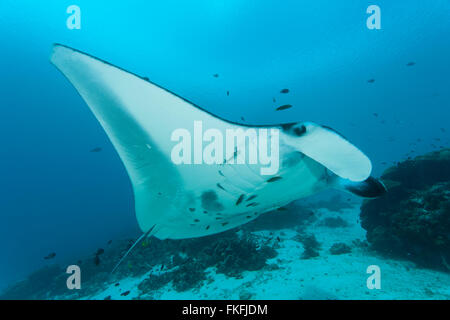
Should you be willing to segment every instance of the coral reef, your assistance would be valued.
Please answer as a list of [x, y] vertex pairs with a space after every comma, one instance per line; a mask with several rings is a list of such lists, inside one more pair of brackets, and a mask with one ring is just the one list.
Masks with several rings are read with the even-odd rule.
[[304, 250], [301, 257], [303, 259], [308, 259], [313, 258], [319, 256], [320, 243], [317, 241], [316, 237], [312, 234], [306, 234], [302, 232], [300, 232], [295, 238], [295, 240], [300, 242], [303, 244]]
[[116, 241], [104, 250], [100, 249], [95, 253], [76, 263], [82, 269], [82, 289], [68, 292], [66, 285], [67, 275], [63, 269], [55, 265], [44, 268], [36, 272], [23, 281], [10, 287], [0, 297], [4, 299], [48, 299], [57, 297], [74, 298], [93, 294], [111, 285], [120, 286], [118, 279], [129, 277], [139, 277], [151, 270], [150, 274], [139, 286], [140, 291], [147, 298], [151, 296], [152, 292], [170, 283], [176, 291], [184, 291], [198, 287], [207, 279], [207, 268], [215, 268], [217, 273], [221, 273], [231, 277], [241, 277], [242, 272], [264, 269], [268, 267], [266, 260], [275, 257], [277, 253], [270, 243], [274, 242], [257, 241], [250, 232], [231, 230], [223, 233], [201, 238], [178, 240], [161, 240], [154, 238], [145, 241], [134, 249], [123, 264], [119, 266], [114, 274], [110, 274], [113, 267], [129, 248], [133, 244], [133, 240]]
[[367, 240], [373, 248], [381, 253], [409, 259], [422, 266], [436, 268], [449, 271], [450, 255], [450, 149], [443, 149], [400, 163], [396, 166], [388, 169], [381, 177], [390, 191], [383, 197], [365, 202], [361, 208], [361, 226], [367, 230]]
[[268, 245], [259, 245], [250, 234], [243, 233], [240, 238], [236, 232], [231, 231], [217, 235], [196, 239], [181, 240], [180, 243], [184, 243], [184, 257], [176, 253], [168, 266], [172, 270], [161, 275], [151, 275], [140, 284], [139, 288], [144, 293], [159, 288], [170, 282], [177, 291], [184, 291], [200, 285], [202, 281], [206, 279], [206, 269], [212, 267], [216, 268], [216, 273], [222, 273], [231, 277], [240, 277], [243, 271], [253, 271], [263, 269], [266, 265], [266, 260], [276, 256], [276, 251]]

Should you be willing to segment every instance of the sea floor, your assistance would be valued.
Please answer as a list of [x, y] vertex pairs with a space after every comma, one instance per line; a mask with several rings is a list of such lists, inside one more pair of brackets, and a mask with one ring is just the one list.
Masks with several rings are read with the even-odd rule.
[[[257, 271], [245, 271], [238, 277], [229, 277], [223, 274], [218, 274], [214, 268], [209, 268], [207, 280], [197, 288], [182, 292], [176, 291], [170, 283], [159, 289], [146, 293], [139, 291], [138, 286], [150, 273], [159, 272], [159, 265], [139, 277], [126, 277], [116, 281], [121, 285], [113, 284], [107, 285], [105, 289], [87, 296], [77, 297], [83, 299], [257, 299], [430, 299], [450, 299], [450, 274], [428, 269], [418, 268], [413, 262], [387, 259], [364, 246], [365, 232], [358, 223], [359, 211], [359, 203], [353, 207], [344, 209], [337, 212], [326, 209], [316, 209], [315, 214], [318, 218], [315, 222], [305, 227], [305, 231], [315, 236], [320, 246], [317, 257], [301, 258], [304, 251], [303, 244], [296, 239], [297, 231], [293, 229], [263, 230], [252, 232], [258, 240], [266, 243], [272, 239], [277, 239], [277, 256], [267, 261], [267, 267]], [[379, 266], [381, 289], [367, 289], [367, 279], [371, 274], [366, 273], [369, 265]], [[319, 224], [325, 218], [339, 216], [349, 224], [344, 227], [331, 227]], [[331, 254], [329, 250], [336, 243], [344, 243], [351, 247], [351, 253]], [[60, 296], [55, 298], [70, 298], [70, 296]]]

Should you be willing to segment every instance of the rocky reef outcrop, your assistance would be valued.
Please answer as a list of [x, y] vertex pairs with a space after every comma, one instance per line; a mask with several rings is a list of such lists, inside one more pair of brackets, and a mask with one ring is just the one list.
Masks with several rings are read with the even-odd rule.
[[386, 170], [381, 178], [388, 188], [388, 193], [382, 197], [364, 202], [361, 208], [361, 223], [363, 228], [367, 230], [367, 239], [372, 248], [383, 254], [409, 259], [421, 266], [440, 269], [450, 272], [450, 149], [443, 149], [402, 162]]

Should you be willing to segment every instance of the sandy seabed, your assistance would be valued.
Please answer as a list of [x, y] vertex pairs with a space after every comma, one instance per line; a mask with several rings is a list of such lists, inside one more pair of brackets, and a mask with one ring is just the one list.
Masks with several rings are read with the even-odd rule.
[[[334, 228], [320, 225], [316, 222], [308, 226], [305, 231], [314, 234], [320, 245], [319, 256], [302, 260], [303, 244], [293, 239], [298, 233], [292, 229], [287, 229], [253, 232], [255, 236], [262, 241], [278, 237], [277, 256], [266, 262], [276, 268], [266, 268], [256, 271], [245, 271], [239, 279], [216, 273], [214, 268], [208, 268], [208, 278], [199, 288], [183, 292], [177, 292], [170, 283], [157, 290], [143, 294], [137, 287], [150, 273], [159, 274], [159, 265], [140, 277], [119, 279], [120, 286], [111, 285], [93, 295], [82, 297], [82, 299], [195, 299], [287, 299], [291, 300], [308, 299], [450, 299], [450, 274], [434, 270], [419, 268], [410, 261], [388, 259], [365, 247], [351, 245], [356, 240], [365, 240], [365, 232], [358, 223], [359, 213], [359, 203], [355, 207], [337, 212], [319, 208], [315, 214], [320, 218], [339, 216], [348, 223], [348, 227]], [[367, 289], [367, 279], [371, 274], [366, 273], [369, 265], [378, 265], [381, 272], [381, 289]], [[352, 249], [351, 253], [332, 255], [329, 250], [336, 242], [349, 244]]]

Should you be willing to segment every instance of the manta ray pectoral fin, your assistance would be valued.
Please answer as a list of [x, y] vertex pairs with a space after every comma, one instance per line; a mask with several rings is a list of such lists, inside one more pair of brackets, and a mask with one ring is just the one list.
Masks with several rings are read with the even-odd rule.
[[368, 198], [376, 198], [382, 195], [387, 192], [386, 186], [379, 180], [373, 177], [370, 177], [365, 180], [361, 182], [355, 182], [343, 179], [337, 178], [335, 186], [336, 188], [341, 189], [361, 197]]
[[182, 128], [191, 129], [195, 120], [206, 123], [213, 128], [219, 128], [224, 122], [186, 100], [146, 79], [83, 52], [63, 45], [55, 44], [51, 56], [51, 61], [74, 86], [102, 126], [118, 153], [125, 166], [133, 186], [135, 198], [136, 215], [140, 228], [144, 231], [163, 220], [162, 212], [168, 213], [172, 209], [173, 201], [184, 180], [180, 172], [181, 166], [176, 167], [170, 157], [174, 143], [171, 138], [176, 129]]
[[309, 157], [315, 160], [340, 177], [346, 179], [353, 181], [364, 181], [370, 176], [372, 168], [371, 162], [365, 154], [341, 135], [334, 130], [328, 127], [309, 122], [305, 122], [282, 128], [287, 133], [287, 143], [291, 145]]

